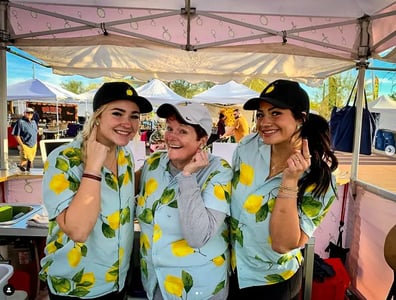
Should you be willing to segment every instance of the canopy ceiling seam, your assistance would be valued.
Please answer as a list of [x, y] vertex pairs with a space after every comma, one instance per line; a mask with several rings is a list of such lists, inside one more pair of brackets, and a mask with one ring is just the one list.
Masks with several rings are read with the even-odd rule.
[[[28, 34], [18, 35], [16, 34], [12, 36], [12, 39], [18, 39], [22, 38], [35, 37], [43, 35], [47, 35], [59, 33], [73, 32], [88, 29], [101, 28], [101, 22], [97, 23], [88, 21], [57, 13], [54, 13], [35, 8], [16, 4], [11, 5], [11, 7], [15, 7], [23, 10], [36, 12], [45, 15], [53, 17], [62, 19], [66, 21], [71, 21], [76, 23], [83, 24], [83, 26], [78, 26], [67, 28], [37, 32], [32, 33]], [[110, 22], [105, 22], [108, 29], [114, 25], [121, 25], [133, 22], [137, 22], [142, 21], [166, 17], [177, 15], [180, 13], [176, 11], [164, 13], [133, 18], [124, 19]]]
[[[210, 13], [200, 11], [200, 15], [248, 28], [266, 32], [268, 34], [242, 37], [237, 39], [231, 39], [226, 41], [222, 41], [191, 46], [190, 43], [190, 28], [187, 29], [187, 45], [184, 50], [194, 50], [217, 46], [222, 46], [244, 41], [248, 41], [256, 39], [262, 39], [266, 37], [279, 36], [283, 39], [283, 32], [286, 31], [289, 38], [321, 46], [326, 48], [330, 48], [344, 52], [351, 53], [351, 49], [324, 43], [318, 43], [309, 39], [304, 39], [294, 34], [314, 30], [330, 28], [336, 26], [342, 26], [356, 23], [356, 20], [338, 22], [329, 24], [318, 25], [302, 28], [278, 31], [236, 20]], [[11, 7], [16, 7], [21, 9], [35, 12], [87, 25], [83, 26], [45, 31], [22, 35], [14, 35], [11, 39], [16, 39], [34, 37], [53, 34], [79, 31], [85, 29], [96, 28], [100, 29], [103, 23], [94, 23], [56, 13], [52, 13], [24, 5], [15, 4]], [[175, 12], [157, 14], [141, 17], [120, 20], [109, 22], [105, 22], [106, 26], [107, 32], [111, 31], [130, 36], [145, 39], [177, 48], [183, 47], [183, 45], [148, 36], [143, 34], [134, 33], [125, 30], [114, 28], [113, 25], [120, 25], [132, 22], [137, 22], [143, 20], [160, 18], [175, 15], [180, 13], [175, 11]], [[186, 0], [186, 9], [187, 15], [190, 10], [188, 1]], [[188, 16], [188, 20], [190, 20], [189, 15]]]

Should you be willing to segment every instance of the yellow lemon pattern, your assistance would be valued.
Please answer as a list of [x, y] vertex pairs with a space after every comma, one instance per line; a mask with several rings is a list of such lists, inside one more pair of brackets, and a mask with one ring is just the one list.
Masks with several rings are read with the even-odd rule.
[[[96, 298], [102, 295], [104, 286], [109, 292], [125, 281], [131, 255], [133, 242], [133, 226], [134, 205], [133, 201], [134, 193], [134, 168], [133, 159], [128, 147], [117, 147], [117, 157], [118, 177], [105, 168], [102, 169], [101, 196], [101, 210], [97, 222], [89, 239], [84, 243], [73, 242], [60, 228], [55, 219], [50, 220], [49, 225], [47, 243], [45, 247], [45, 256], [42, 260], [42, 266], [39, 276], [41, 280], [46, 281], [53, 293], [63, 296], [70, 296], [82, 298]], [[62, 146], [53, 151], [45, 163], [43, 182], [43, 200], [49, 213], [54, 217], [61, 212], [72, 200], [79, 188], [84, 167], [81, 149], [81, 141], [78, 137], [67, 146]], [[107, 257], [98, 257], [97, 245], [101, 246], [102, 252]]]
[[[168, 153], [156, 152], [145, 161], [140, 178], [140, 192], [137, 198], [136, 214], [141, 228], [140, 239], [140, 261], [143, 285], [147, 288], [147, 297], [151, 300], [153, 292], [151, 287], [159, 285], [164, 293], [164, 298], [175, 299], [193, 299], [199, 295], [200, 299], [208, 299], [214, 295], [223, 292], [227, 283], [226, 276], [229, 266], [230, 257], [228, 248], [229, 242], [229, 231], [226, 222], [222, 224], [217, 233], [205, 244], [199, 248], [191, 247], [183, 234], [179, 208], [181, 201], [191, 201], [188, 192], [199, 193], [205, 206], [229, 214], [231, 194], [231, 187], [232, 171], [230, 165], [217, 157], [209, 156], [211, 163], [191, 178], [183, 178], [183, 180], [194, 180], [194, 187], [188, 191], [181, 186], [179, 180], [170, 172]], [[210, 273], [210, 277], [205, 275]]]
[[[279, 187], [282, 181], [282, 173], [268, 179], [268, 167], [272, 151], [271, 146], [263, 143], [260, 135], [250, 135], [241, 142], [236, 149], [233, 156], [234, 176], [232, 182], [231, 198], [230, 237], [232, 246], [231, 257], [231, 268], [238, 266], [242, 286], [275, 284], [290, 279], [300, 267], [303, 262], [303, 258], [299, 247], [282, 254], [275, 252], [272, 248], [272, 241], [269, 228], [272, 213], [277, 207]], [[316, 187], [314, 184], [307, 187], [301, 200], [297, 207], [297, 211], [301, 228], [307, 235], [311, 236], [330, 208], [336, 196], [337, 192], [330, 185], [325, 193], [318, 197], [314, 196]], [[247, 257], [253, 258], [254, 262], [245, 263]], [[331, 182], [335, 187], [335, 180], [334, 175]]]
[[194, 253], [194, 249], [188, 245], [187, 241], [184, 239], [177, 241], [172, 243], [172, 253], [176, 256], [180, 257], [189, 255]]
[[69, 188], [69, 182], [65, 177], [63, 174], [57, 174], [56, 176], [55, 174], [51, 180], [49, 187], [55, 194], [59, 194]]
[[260, 195], [256, 195], [252, 194], [254, 195], [249, 195], [244, 204], [243, 207], [248, 213], [252, 214], [256, 214], [260, 208], [263, 197]]
[[252, 166], [245, 163], [241, 163], [240, 166], [240, 177], [239, 179], [241, 184], [248, 186], [250, 186], [252, 183], [254, 179], [254, 169]]
[[153, 233], [153, 241], [154, 243], [158, 241], [160, 239], [162, 235], [162, 231], [159, 224], [155, 224], [154, 226]]
[[224, 254], [219, 256], [218, 256], [212, 259], [213, 262], [216, 266], [220, 266], [224, 264], [225, 260], [225, 258]]
[[169, 275], [165, 278], [164, 285], [166, 290], [169, 294], [174, 295], [180, 298], [181, 298], [184, 287], [183, 282], [181, 278], [170, 275]]

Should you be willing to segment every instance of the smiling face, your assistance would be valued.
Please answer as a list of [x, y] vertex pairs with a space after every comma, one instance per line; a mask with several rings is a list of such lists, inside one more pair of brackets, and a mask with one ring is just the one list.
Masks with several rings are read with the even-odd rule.
[[99, 124], [98, 125], [97, 140], [104, 145], [111, 147], [116, 145], [123, 146], [127, 145], [131, 139], [135, 136], [139, 128], [140, 114], [138, 106], [135, 103], [128, 100], [118, 100], [109, 103], [101, 114], [98, 120]]
[[275, 107], [273, 105], [261, 100], [259, 108], [256, 115], [257, 123], [257, 131], [260, 135], [265, 143], [270, 145], [283, 144], [290, 144], [291, 138], [295, 133], [298, 127], [301, 123], [301, 121], [295, 119], [291, 110], [289, 109], [283, 109]]
[[183, 169], [185, 165], [189, 163], [200, 147], [206, 145], [207, 137], [203, 137], [199, 139], [197, 134], [193, 126], [185, 124], [180, 123], [174, 116], [169, 116], [166, 120], [165, 141], [168, 151], [168, 156], [174, 166], [179, 169]]

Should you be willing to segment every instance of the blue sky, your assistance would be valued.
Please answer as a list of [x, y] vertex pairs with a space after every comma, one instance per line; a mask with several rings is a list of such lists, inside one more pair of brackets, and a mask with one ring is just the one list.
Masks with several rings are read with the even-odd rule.
[[[51, 69], [42, 66], [20, 57], [14, 54], [7, 52], [7, 85], [8, 85], [34, 78], [53, 83], [58, 84], [72, 80], [82, 81], [85, 86], [89, 85], [91, 83], [98, 83], [102, 82], [102, 78], [91, 79], [80, 76], [61, 76], [53, 74]], [[371, 80], [375, 75], [380, 79], [379, 92], [379, 96], [384, 95], [388, 95], [396, 92], [396, 72], [386, 71], [377, 71], [367, 70], [366, 75], [366, 88], [371, 91]], [[379, 67], [396, 69], [396, 64], [383, 63], [379, 61], [375, 61], [370, 64], [370, 67]], [[316, 89], [307, 88], [308, 92], [311, 94], [320, 92], [320, 90]], [[28, 54], [22, 52], [23, 56]], [[356, 72], [354, 70], [350, 72]]]

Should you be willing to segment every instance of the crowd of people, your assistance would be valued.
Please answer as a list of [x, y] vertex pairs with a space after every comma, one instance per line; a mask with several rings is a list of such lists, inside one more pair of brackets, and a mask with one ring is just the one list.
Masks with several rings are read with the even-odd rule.
[[78, 136], [70, 143], [51, 152], [45, 165], [43, 184], [43, 199], [49, 215], [50, 223], [44, 257], [41, 261], [41, 278], [48, 286], [50, 299], [126, 299], [128, 288], [127, 276], [133, 262], [131, 258], [134, 236], [134, 221], [138, 222], [140, 230], [139, 237], [139, 275], [131, 274], [142, 281], [145, 295], [148, 299], [275, 299], [299, 299], [302, 282], [303, 248], [325, 215], [336, 196], [334, 171], [339, 163], [330, 148], [329, 128], [325, 119], [309, 112], [309, 97], [296, 81], [277, 80], [267, 85], [258, 98], [248, 99], [243, 106], [244, 110], [256, 112], [256, 128], [250, 134], [248, 123], [238, 108], [233, 111], [235, 123], [227, 129], [225, 125], [225, 115], [220, 111], [216, 134], [221, 138], [233, 136], [237, 145], [231, 164], [206, 150], [213, 127], [211, 115], [203, 105], [191, 103], [162, 104], [155, 112], [165, 125], [157, 128], [156, 140], [164, 144], [164, 151], [153, 150], [140, 169], [134, 172], [134, 155], [126, 145], [137, 134], [140, 114], [152, 111], [152, 106], [148, 100], [138, 95], [130, 84], [119, 82], [105, 83], [96, 93], [93, 103], [93, 113]]

